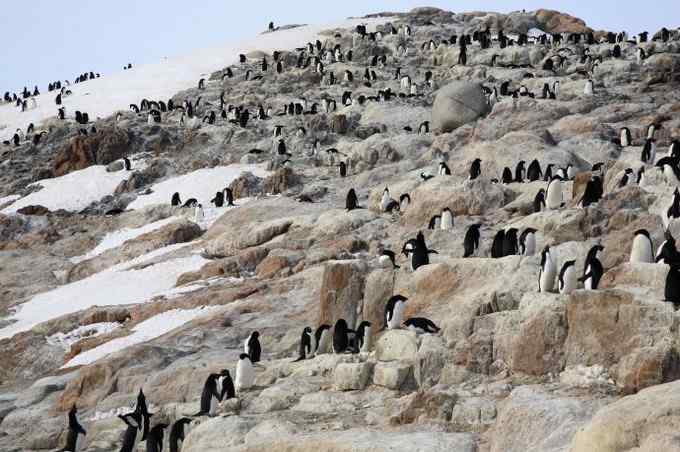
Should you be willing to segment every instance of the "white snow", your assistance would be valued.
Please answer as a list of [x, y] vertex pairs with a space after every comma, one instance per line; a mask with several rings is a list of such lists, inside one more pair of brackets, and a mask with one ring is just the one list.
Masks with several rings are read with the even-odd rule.
[[265, 170], [264, 165], [247, 165], [236, 164], [232, 165], [200, 169], [187, 174], [171, 178], [151, 186], [152, 193], [147, 195], [140, 195], [126, 208], [131, 209], [138, 209], [157, 204], [169, 204], [174, 193], [179, 192], [182, 203], [191, 198], [196, 198], [201, 205], [206, 209], [217, 192], [225, 188], [243, 172], [248, 171], [259, 177], [265, 177], [270, 173]]
[[140, 323], [133, 328], [133, 333], [127, 336], [114, 339], [99, 346], [81, 353], [61, 367], [64, 368], [90, 364], [110, 354], [124, 349], [128, 347], [154, 339], [201, 316], [205, 315], [218, 309], [220, 307], [203, 307], [188, 310], [178, 309], [170, 310], [154, 316]]
[[100, 322], [102, 323], [97, 323], [81, 326], [69, 332], [65, 333], [60, 332], [46, 338], [47, 344], [56, 345], [60, 345], [68, 350], [71, 345], [85, 338], [95, 337], [100, 335], [109, 333], [121, 327], [120, 324], [115, 322]]
[[18, 306], [17, 310], [5, 320], [16, 320], [12, 324], [0, 329], [0, 339], [10, 337], [20, 332], [26, 331], [41, 323], [97, 305], [120, 305], [144, 302], [173, 288], [179, 275], [186, 272], [195, 271], [202, 267], [207, 261], [198, 255], [167, 260], [138, 270], [130, 268], [153, 258], [188, 245], [189, 244], [178, 244], [159, 249], [140, 257], [80, 280], [37, 295], [27, 302]]
[[164, 226], [179, 220], [179, 218], [174, 216], [165, 219], [156, 221], [137, 228], [124, 228], [107, 234], [97, 246], [87, 253], [81, 256], [77, 256], [70, 259], [72, 263], [78, 263], [97, 256], [108, 250], [116, 248], [120, 246], [127, 241], [161, 228]]
[[[41, 205], [53, 211], [60, 209], [71, 211], [78, 211], [114, 192], [115, 188], [123, 181], [129, 178], [132, 173], [127, 171], [107, 172], [105, 165], [95, 165], [81, 170], [75, 171], [59, 177], [37, 181], [33, 185], [41, 185], [42, 189], [17, 200], [12, 204], [0, 212], [9, 215], [22, 208], [31, 205]], [[138, 162], [137, 169], [143, 167], [144, 163]]]
[[[136, 66], [129, 70], [104, 75], [100, 78], [77, 84], [71, 84], [68, 88], [74, 93], [70, 96], [63, 98], [63, 104], [66, 108], [67, 115], [73, 117], [75, 110], [87, 112], [91, 118], [106, 117], [117, 111], [128, 110], [130, 103], [138, 104], [142, 98], [161, 100], [166, 100], [181, 90], [196, 86], [199, 79], [213, 72], [238, 63], [238, 55], [260, 50], [270, 53], [276, 50], [286, 50], [304, 46], [307, 42], [316, 40], [321, 31], [333, 28], [353, 28], [362, 22], [370, 28], [390, 20], [389, 18], [376, 18], [374, 19], [352, 19], [324, 25], [311, 25], [264, 34], [239, 42], [226, 43], [217, 47], [193, 52], [186, 56], [167, 58], [158, 63]], [[55, 118], [57, 113], [55, 102], [56, 92], [48, 92], [43, 86], [43, 94], [35, 98], [38, 104], [37, 108], [22, 113], [12, 104], [0, 105], [0, 139], [4, 140], [9, 139], [17, 128], [25, 130], [29, 123], [33, 123], [39, 128], [41, 122], [49, 118]]]
[[13, 202], [22, 197], [19, 195], [8, 195], [10, 196], [0, 197], [0, 206], [4, 205], [5, 204]]

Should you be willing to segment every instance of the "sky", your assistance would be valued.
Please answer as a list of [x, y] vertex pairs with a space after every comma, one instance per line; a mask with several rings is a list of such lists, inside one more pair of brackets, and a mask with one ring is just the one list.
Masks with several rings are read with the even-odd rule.
[[[26, 1], [4, 0], [0, 22], [0, 59], [3, 65], [0, 74], [0, 93], [15, 91], [38, 84], [40, 90], [45, 91], [48, 82], [59, 79], [73, 80], [80, 73], [92, 71], [103, 75], [121, 70], [126, 63], [139, 64], [159, 62], [162, 57], [188, 54], [194, 49], [209, 48], [225, 42], [246, 39], [265, 29], [270, 20], [279, 25], [295, 23], [329, 23], [351, 16], [358, 16], [383, 11], [406, 11], [419, 6], [435, 6], [455, 12], [482, 10], [504, 12], [524, 9], [528, 11], [540, 8], [556, 9], [580, 17], [595, 29], [625, 30], [630, 33], [646, 30], [654, 33], [663, 26], [680, 27], [680, 3], [676, 0], [657, 0], [644, 2], [653, 7], [641, 7], [636, 0], [572, 0], [568, 1], [537, 0], [431, 1], [395, 0], [121, 0], [110, 1], [90, 0], [30, 0], [30, 6]], [[666, 23], [667, 18], [675, 18], [676, 23]]]

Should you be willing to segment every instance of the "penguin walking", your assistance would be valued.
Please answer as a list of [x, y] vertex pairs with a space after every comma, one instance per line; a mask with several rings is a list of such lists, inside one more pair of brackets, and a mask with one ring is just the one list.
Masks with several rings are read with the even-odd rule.
[[463, 257], [465, 258], [470, 257], [476, 255], [479, 249], [480, 233], [481, 224], [477, 223], [469, 226], [464, 238], [464, 252]]
[[146, 439], [146, 452], [162, 452], [163, 447], [164, 431], [169, 425], [161, 423], [154, 426], [150, 431]]
[[186, 427], [190, 425], [192, 421], [190, 418], [185, 417], [179, 419], [172, 425], [169, 436], [169, 447], [170, 452], [180, 452], [187, 432]]
[[239, 361], [237, 362], [235, 378], [235, 390], [238, 395], [244, 390], [250, 389], [254, 383], [255, 374], [253, 366], [248, 354], [242, 353], [239, 357]]
[[442, 210], [441, 216], [441, 220], [440, 224], [442, 230], [449, 230], [453, 229], [453, 215], [451, 211], [451, 210], [447, 207]]
[[545, 189], [539, 189], [534, 199], [532, 205], [534, 214], [539, 212], [544, 208], [546, 207], [545, 194]]
[[314, 353], [315, 356], [321, 354], [329, 353], [331, 349], [332, 337], [331, 331], [331, 326], [326, 324], [322, 324], [316, 329], [315, 334], [316, 349]]
[[546, 245], [541, 254], [541, 266], [539, 274], [539, 292], [545, 293], [553, 291], [554, 282], [556, 274], [556, 266], [550, 251], [550, 247]]
[[372, 326], [370, 322], [366, 321], [362, 321], [359, 325], [356, 331], [355, 340], [355, 353], [369, 353], [371, 346], [371, 338], [372, 332], [371, 328]]
[[444, 162], [440, 162], [439, 165], [439, 169], [438, 173], [440, 176], [447, 175], [451, 175], [451, 171], [447, 164]]
[[82, 427], [77, 418], [77, 409], [74, 403], [68, 415], [68, 432], [65, 447], [58, 452], [77, 452], [81, 450], [82, 443], [79, 440], [79, 435], [86, 436], [86, 430]]
[[656, 159], [656, 140], [653, 138], [648, 138], [645, 142], [641, 154], [641, 161], [646, 164], [653, 165]]
[[527, 228], [520, 233], [519, 242], [519, 247], [520, 255], [525, 256], [533, 256], [535, 253], [536, 242], [535, 235], [537, 230], [533, 228]]
[[336, 354], [342, 354], [346, 352], [349, 347], [349, 340], [348, 336], [349, 332], [349, 329], [345, 320], [343, 319], [338, 319], [336, 322], [333, 330], [332, 343], [333, 352]]
[[403, 313], [406, 304], [407, 298], [401, 295], [393, 295], [388, 301], [385, 308], [385, 323], [383, 329], [400, 329], [402, 322]]
[[361, 208], [358, 205], [358, 199], [355, 191], [352, 187], [348, 192], [346, 198], [346, 211], [350, 211]]
[[255, 331], [250, 334], [248, 338], [244, 344], [244, 351], [249, 357], [251, 363], [256, 363], [260, 361], [261, 355], [261, 346], [259, 340], [259, 331]]
[[438, 333], [441, 329], [434, 322], [429, 319], [421, 317], [414, 317], [406, 320], [403, 324], [407, 329], [414, 331], [418, 334], [426, 334], [424, 333], [434, 334]]
[[653, 263], [654, 261], [652, 242], [648, 231], [644, 229], [635, 231], [629, 262], [632, 263]]
[[422, 266], [429, 265], [429, 254], [438, 254], [437, 251], [428, 249], [424, 239], [424, 235], [420, 232], [419, 232], [416, 239], [411, 243], [411, 248], [406, 251], [407, 257], [410, 252], [411, 256], [411, 266], [413, 271], [415, 271]]
[[299, 352], [299, 357], [293, 362], [298, 362], [307, 359], [312, 358], [316, 349], [316, 340], [315, 336], [310, 327], [305, 327], [303, 330], [300, 341]]
[[223, 192], [219, 191], [221, 192], [216, 192], [215, 196], [210, 202], [216, 206], [214, 207], [222, 207], [224, 203], [224, 197]]
[[142, 414], [136, 410], [133, 412], [118, 416], [126, 425], [126, 429], [123, 435], [120, 452], [137, 452], [137, 446], [140, 442], [140, 438], [138, 434], [142, 427]]
[[558, 289], [560, 294], [565, 294], [567, 295], [571, 293], [576, 289], [577, 285], [577, 279], [574, 260], [571, 260], [564, 263], [559, 275], [558, 280]]
[[594, 245], [589, 251], [586, 258], [584, 268], [584, 274], [579, 280], [579, 282], [583, 282], [585, 290], [596, 290], [603, 273], [603, 267], [596, 254], [604, 249], [601, 245]]
[[546, 206], [548, 210], [555, 210], [559, 209], [562, 205], [563, 200], [562, 185], [562, 178], [559, 176], [554, 176], [549, 183], [546, 194]]

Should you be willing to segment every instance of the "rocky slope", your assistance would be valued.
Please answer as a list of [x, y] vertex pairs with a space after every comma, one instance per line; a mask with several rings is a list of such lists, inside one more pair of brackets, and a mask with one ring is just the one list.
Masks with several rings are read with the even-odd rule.
[[[128, 111], [95, 121], [96, 133], [79, 136], [81, 126], [70, 120], [40, 124], [49, 132], [40, 143], [1, 147], [0, 201], [0, 451], [33, 451], [62, 449], [67, 438], [67, 411], [75, 404], [86, 432], [83, 451], [118, 451], [125, 425], [116, 415], [129, 412], [141, 387], [154, 414], [152, 424], [169, 424], [198, 412], [201, 390], [208, 374], [234, 368], [249, 333], [259, 330], [263, 351], [253, 388], [221, 403], [218, 416], [194, 418], [182, 451], [455, 451], [677, 451], [676, 422], [680, 419], [678, 315], [663, 293], [669, 265], [629, 262], [634, 232], [646, 228], [656, 248], [662, 243], [674, 189], [658, 168], [639, 161], [649, 125], [656, 125], [657, 160], [666, 155], [674, 137], [680, 136], [680, 35], [673, 29], [667, 42], [620, 43], [621, 57], [614, 57], [605, 33], [593, 32], [581, 20], [553, 11], [502, 14], [479, 12], [457, 14], [424, 7], [408, 13], [384, 13], [375, 41], [349, 29], [327, 30], [319, 39], [325, 49], [340, 48], [341, 60], [324, 59], [324, 72], [297, 65], [300, 49], [280, 49], [281, 74], [269, 54], [250, 52], [247, 64], [217, 69], [204, 84], [172, 96], [177, 107], [187, 99], [195, 106], [195, 121], [177, 110], [161, 113], [161, 123], [147, 123], [147, 114]], [[373, 324], [370, 353], [324, 354], [295, 363], [302, 328], [334, 323], [342, 317], [354, 328], [364, 319]], [[542, 249], [549, 244], [558, 267], [572, 259], [580, 276], [588, 249], [601, 243], [604, 274], [599, 288], [566, 294], [537, 292]], [[542, 166], [573, 167], [573, 179], [564, 182], [564, 207], [534, 213], [532, 201], [545, 182], [491, 183], [507, 168], [536, 159]], [[460, 48], [450, 38], [488, 29], [516, 38], [523, 33], [583, 33], [584, 39], [552, 44], [468, 46], [466, 66], [459, 63]], [[443, 329], [436, 335], [404, 330], [380, 331], [386, 302], [395, 293], [408, 297], [405, 317], [429, 317]], [[491, 258], [491, 244], [497, 230], [536, 228], [536, 254]], [[412, 271], [408, 258], [397, 255], [398, 269], [386, 268], [378, 258], [382, 249], [400, 250], [421, 230], [430, 249], [430, 264]], [[583, 209], [577, 205], [597, 163], [603, 162], [603, 199]], [[220, 116], [220, 94], [226, 104], [248, 108], [252, 117], [244, 128]], [[482, 223], [479, 256], [463, 258], [463, 240], [470, 224]], [[203, 203], [207, 218], [196, 220], [193, 209], [169, 206], [172, 191]], [[386, 186], [394, 199], [408, 192], [412, 203], [398, 212], [384, 213], [380, 200]], [[211, 195], [229, 185], [234, 191], [236, 208], [210, 207]], [[453, 229], [427, 229], [430, 218], [448, 207], [454, 213]], [[318, 114], [276, 115], [303, 97]], [[504, 81], [511, 92], [525, 87], [533, 96], [485, 95], [479, 85], [500, 91]], [[619, 186], [626, 169], [645, 167], [644, 182]], [[281, 124], [288, 155], [278, 155], [273, 126]], [[346, 193], [353, 187], [363, 209], [345, 210]], [[481, 158], [481, 177], [468, 181], [471, 162]], [[560, 82], [554, 99], [542, 99], [543, 86]], [[620, 128], [629, 127], [633, 145], [620, 146]], [[273, 110], [269, 119], [256, 119], [259, 104]], [[326, 112], [322, 99], [335, 99], [338, 110]], [[452, 174], [438, 176], [439, 162], [446, 162]], [[378, 92], [392, 89], [393, 98], [380, 102]], [[352, 105], [341, 105], [344, 92], [351, 91]], [[123, 170], [122, 157], [132, 160], [132, 172]], [[594, 81], [592, 95], [584, 90], [589, 77]], [[347, 165], [347, 177], [340, 177], [339, 162]], [[94, 184], [82, 185], [98, 167]], [[411, 83], [394, 76], [398, 66]], [[200, 120], [215, 111], [215, 124]], [[671, 220], [668, 230], [676, 236], [680, 231]], [[261, 74], [263, 55], [270, 67]], [[426, 120], [433, 130], [419, 130]]]

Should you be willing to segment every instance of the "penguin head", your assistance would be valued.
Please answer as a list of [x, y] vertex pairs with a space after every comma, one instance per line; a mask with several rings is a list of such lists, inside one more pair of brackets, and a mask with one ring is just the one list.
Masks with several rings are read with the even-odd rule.
[[641, 235], [645, 236], [646, 238], [651, 240], [649, 233], [646, 229], [639, 229], [634, 232], [634, 237]]
[[243, 361], [244, 360], [250, 360], [249, 355], [245, 353], [241, 353], [239, 356], [239, 360]]
[[219, 375], [223, 377], [229, 377], [230, 379], [230, 372], [228, 370], [224, 369], [222, 369]]
[[303, 329], [303, 333], [312, 335], [312, 329], [310, 327], [306, 327]]
[[251, 335], [251, 339], [255, 339], [259, 338], [259, 332], [257, 331], [253, 331]]

